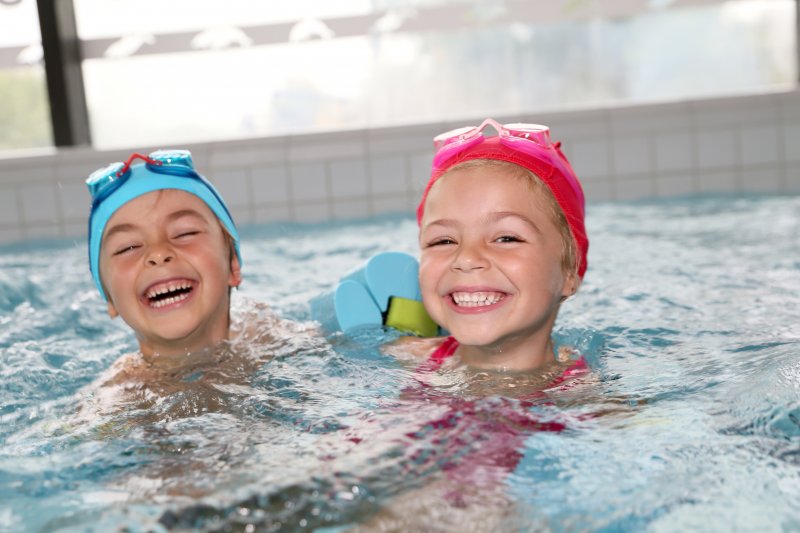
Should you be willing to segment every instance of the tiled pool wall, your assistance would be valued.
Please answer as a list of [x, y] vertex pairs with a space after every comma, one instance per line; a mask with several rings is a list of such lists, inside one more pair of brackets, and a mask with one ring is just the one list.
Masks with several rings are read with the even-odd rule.
[[[541, 113], [509, 119], [549, 124], [554, 140], [559, 140], [583, 183], [588, 202], [694, 195], [708, 193], [800, 193], [800, 90], [680, 102]], [[308, 222], [360, 218], [392, 212], [412, 212], [428, 176], [434, 135], [466, 123], [478, 123], [484, 116], [473, 120], [320, 134], [188, 144], [199, 170], [219, 187], [239, 225], [276, 221]], [[133, 151], [143, 152], [168, 146], [135, 147], [103, 152], [86, 148], [58, 150], [46, 154], [0, 159], [0, 244], [38, 237], [85, 237], [89, 198], [83, 181], [95, 168], [124, 159]]]

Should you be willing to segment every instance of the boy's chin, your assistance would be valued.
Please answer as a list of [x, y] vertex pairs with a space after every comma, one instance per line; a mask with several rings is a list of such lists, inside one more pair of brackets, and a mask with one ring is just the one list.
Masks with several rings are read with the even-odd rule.
[[199, 332], [197, 328], [189, 325], [164, 324], [168, 327], [163, 327], [152, 329], [146, 332], [137, 331], [137, 337], [140, 343], [150, 345], [155, 351], [168, 352], [182, 351], [184, 353], [193, 351], [197, 348], [214, 344], [214, 339]]

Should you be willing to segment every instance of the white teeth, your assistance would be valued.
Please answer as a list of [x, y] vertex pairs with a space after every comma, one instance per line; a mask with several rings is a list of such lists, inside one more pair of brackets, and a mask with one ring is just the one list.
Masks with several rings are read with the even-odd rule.
[[[181, 281], [179, 282], [172, 282], [166, 285], [159, 286], [148, 291], [145, 295], [145, 297], [151, 300], [161, 295], [181, 290], [187, 290], [192, 288], [191, 282]], [[188, 293], [183, 293], [172, 297], [166, 298], [157, 302], [153, 302], [150, 304], [154, 307], [161, 307], [175, 301], [179, 301], [185, 299], [188, 295]]]
[[502, 300], [504, 296], [503, 293], [493, 292], [456, 292], [451, 295], [456, 304], [461, 307], [475, 307], [492, 305]]
[[167, 298], [161, 300], [150, 303], [151, 307], [156, 308], [160, 308], [170, 304], [184, 300], [189, 297], [189, 293], [182, 293], [176, 296]]

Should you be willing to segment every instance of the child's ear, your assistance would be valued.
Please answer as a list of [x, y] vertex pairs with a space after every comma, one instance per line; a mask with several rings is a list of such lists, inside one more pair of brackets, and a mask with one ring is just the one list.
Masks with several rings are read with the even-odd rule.
[[116, 309], [113, 303], [109, 300], [107, 303], [107, 309], [109, 316], [113, 319], [120, 315], [119, 314]]
[[238, 257], [234, 252], [231, 257], [230, 268], [230, 274], [228, 283], [230, 287], [237, 287], [242, 283], [241, 269]]
[[562, 301], [563, 301], [575, 294], [580, 286], [582, 281], [575, 271], [567, 274], [563, 288], [562, 293]]

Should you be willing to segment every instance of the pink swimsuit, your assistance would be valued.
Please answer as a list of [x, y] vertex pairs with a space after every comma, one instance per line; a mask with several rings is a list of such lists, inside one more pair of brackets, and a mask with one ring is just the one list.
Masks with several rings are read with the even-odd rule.
[[[407, 399], [418, 398], [423, 401], [439, 403], [447, 407], [444, 414], [427, 422], [420, 431], [405, 436], [416, 441], [428, 433], [433, 447], [426, 447], [424, 463], [436, 463], [458, 487], [485, 488], [489, 485], [495, 486], [514, 470], [523, 456], [524, 440], [535, 431], [560, 432], [567, 428], [564, 421], [550, 418], [544, 419], [530, 411], [532, 407], [551, 404], [546, 393], [540, 391], [518, 400], [500, 397], [480, 401], [436, 394], [432, 386], [420, 381], [419, 386], [404, 390], [403, 397]], [[454, 355], [459, 345], [455, 338], [449, 336], [416, 371], [423, 373], [428, 373], [438, 370], [446, 360]], [[584, 358], [580, 358], [549, 384], [548, 389], [564, 384], [570, 379], [589, 372]], [[458, 489], [444, 496], [450, 503], [459, 506], [468, 504], [466, 495]]]
[[[408, 416], [418, 418], [423, 405], [425, 411], [436, 413], [411, 431], [403, 432], [401, 439], [408, 455], [400, 464], [404, 478], [412, 479], [436, 472], [442, 472], [453, 489], [442, 496], [450, 505], [465, 506], [476, 500], [483, 489], [495, 489], [502, 487], [507, 475], [513, 472], [524, 455], [525, 441], [534, 432], [560, 432], [566, 429], [568, 420], [557, 412], [545, 415], [541, 408], [552, 404], [547, 393], [539, 390], [519, 400], [497, 395], [476, 399], [452, 395], [422, 379], [424, 375], [437, 371], [447, 359], [454, 355], [460, 343], [449, 336], [416, 370], [415, 384], [402, 389], [398, 414], [406, 421]], [[585, 361], [582, 357], [550, 383], [547, 388], [569, 386], [567, 381], [589, 371]], [[362, 428], [348, 428], [346, 438], [357, 445], [367, 438]], [[385, 423], [380, 417], [371, 417], [364, 421], [369, 425]]]
[[[454, 355], [459, 346], [458, 340], [451, 336], [446, 339], [431, 355], [427, 361], [418, 367], [419, 371], [437, 371], [448, 358]], [[588, 369], [585, 359], [582, 357], [576, 361], [551, 383], [547, 388], [551, 388], [561, 384], [571, 378], [579, 375], [585, 373]]]

